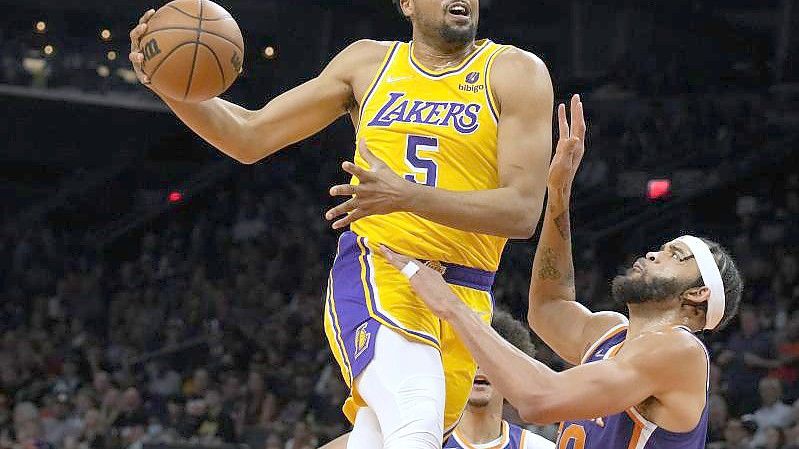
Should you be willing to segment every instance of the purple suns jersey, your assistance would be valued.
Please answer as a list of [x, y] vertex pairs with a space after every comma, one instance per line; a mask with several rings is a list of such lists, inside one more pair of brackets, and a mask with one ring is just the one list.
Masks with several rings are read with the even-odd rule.
[[[706, 404], [699, 422], [693, 430], [682, 433], [670, 432], [659, 427], [645, 418], [633, 407], [621, 413], [592, 420], [566, 421], [561, 424], [558, 436], [557, 449], [700, 449], [705, 447], [708, 422], [708, 409]], [[587, 351], [582, 363], [589, 363], [613, 357], [620, 349], [626, 338], [627, 325], [620, 325], [610, 330]], [[689, 328], [678, 327], [690, 333]]]
[[457, 428], [444, 444], [443, 449], [554, 449], [554, 443], [547, 439], [527, 430], [503, 420], [502, 422], [500, 438], [492, 442], [483, 444], [477, 444], [471, 443], [458, 432]]

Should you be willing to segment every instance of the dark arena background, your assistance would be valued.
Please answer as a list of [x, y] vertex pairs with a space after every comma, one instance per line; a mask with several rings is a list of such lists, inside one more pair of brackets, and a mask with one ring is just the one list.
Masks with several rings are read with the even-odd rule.
[[[0, 195], [0, 448], [196, 448], [314, 449], [350, 429], [339, 408], [348, 392], [323, 336], [322, 297], [338, 234], [322, 216], [337, 201], [326, 193], [330, 186], [349, 181], [339, 165], [353, 154], [352, 125], [344, 118], [317, 135], [251, 166], [226, 157], [189, 130], [150, 91], [139, 85], [128, 59], [129, 32], [144, 10], [161, 4], [118, 0], [0, 0]], [[723, 333], [703, 337], [713, 355], [708, 446], [717, 449], [778, 449], [799, 447], [799, 262], [797, 258], [799, 219], [799, 65], [799, 4], [793, 0], [714, 0], [696, 1], [482, 0], [479, 35], [535, 52], [550, 66], [557, 103], [581, 93], [590, 127], [586, 156], [575, 183], [572, 214], [578, 299], [593, 309], [613, 308], [608, 280], [647, 250], [688, 231], [718, 240], [734, 253], [747, 283], [740, 314]], [[223, 97], [251, 109], [318, 74], [331, 57], [356, 39], [409, 40], [410, 29], [388, 0], [220, 0], [242, 27], [246, 48], [243, 74]], [[537, 237], [508, 244], [495, 286], [496, 302], [525, 321], [531, 262]], [[568, 367], [538, 340], [536, 357], [557, 370]], [[556, 428], [531, 426], [537, 433], [553, 439]]]

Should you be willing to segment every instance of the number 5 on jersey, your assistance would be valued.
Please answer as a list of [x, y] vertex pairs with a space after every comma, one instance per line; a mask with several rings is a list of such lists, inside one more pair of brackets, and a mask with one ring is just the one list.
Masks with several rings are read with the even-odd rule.
[[[434, 160], [427, 158], [420, 157], [419, 152], [439, 152], [438, 139], [434, 137], [430, 137], [413, 135], [408, 135], [405, 160], [406, 164], [410, 169], [412, 173], [405, 174], [404, 178], [409, 181], [433, 187], [437, 186], [438, 166]], [[423, 183], [420, 178], [423, 178]]]

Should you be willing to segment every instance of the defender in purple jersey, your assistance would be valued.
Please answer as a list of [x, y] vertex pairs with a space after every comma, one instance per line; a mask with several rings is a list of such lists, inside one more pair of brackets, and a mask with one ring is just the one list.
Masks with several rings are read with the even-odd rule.
[[583, 154], [586, 127], [579, 97], [575, 96], [571, 102], [572, 131], [566, 118], [565, 105], [559, 107], [560, 140], [548, 176], [548, 202], [541, 237], [534, 260], [530, 292], [529, 322], [533, 330], [564, 359], [578, 366], [558, 373], [520, 352], [494, 332], [452, 294], [439, 274], [408, 257], [383, 249], [395, 267], [410, 275], [410, 283], [435, 314], [450, 322], [497, 389], [531, 422], [543, 423], [562, 422], [557, 449], [696, 449], [704, 447], [707, 427], [707, 397], [709, 361], [704, 345], [694, 336], [694, 332], [718, 330], [736, 314], [742, 291], [742, 280], [731, 256], [715, 242], [684, 235], [639, 258], [629, 270], [613, 280], [613, 296], [628, 307], [629, 317], [613, 312], [592, 312], [575, 300], [575, 293], [568, 208], [573, 180]]

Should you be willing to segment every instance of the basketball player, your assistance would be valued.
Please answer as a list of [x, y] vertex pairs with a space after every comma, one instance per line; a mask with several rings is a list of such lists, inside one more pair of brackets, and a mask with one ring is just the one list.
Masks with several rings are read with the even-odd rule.
[[[534, 433], [502, 419], [504, 398], [491, 384], [491, 380], [478, 368], [471, 394], [462, 418], [453, 433], [445, 443], [444, 448], [449, 449], [554, 449], [554, 443]], [[492, 322], [492, 327], [503, 338], [529, 356], [533, 356], [534, 348], [528, 330], [505, 311], [496, 310]]]
[[579, 97], [573, 97], [571, 111], [574, 131], [571, 135], [563, 104], [558, 108], [560, 138], [548, 177], [549, 200], [533, 266], [530, 293], [529, 321], [533, 330], [564, 359], [579, 366], [557, 373], [510, 345], [453, 295], [440, 274], [410, 258], [382, 249], [393, 265], [409, 276], [411, 285], [438, 317], [449, 321], [493, 383], [526, 420], [539, 423], [562, 422], [558, 440], [558, 449], [677, 449], [704, 448], [708, 418], [709, 361], [705, 347], [694, 334], [703, 330], [714, 331], [725, 325], [735, 315], [740, 299], [743, 283], [732, 258], [716, 243], [690, 236], [679, 237], [638, 259], [630, 270], [612, 280], [613, 297], [628, 306], [629, 318], [612, 312], [593, 313], [575, 301], [568, 207], [573, 179], [581, 159], [586, 128]]
[[[545, 64], [532, 54], [487, 40], [475, 41], [480, 0], [393, 0], [414, 28], [412, 43], [360, 40], [339, 53], [318, 77], [273, 99], [261, 109], [253, 112], [219, 98], [197, 103], [185, 103], [161, 96], [168, 106], [193, 130], [224, 153], [244, 163], [252, 163], [316, 133], [344, 114], [352, 119], [359, 144], [353, 163], [345, 162], [342, 168], [354, 176], [350, 184], [331, 187], [331, 194], [349, 199], [326, 213], [336, 229], [352, 227], [341, 236], [325, 299], [325, 332], [332, 350], [351, 392], [343, 410], [355, 427], [347, 445], [351, 449], [440, 449], [444, 435], [451, 432], [466, 405], [477, 364], [450, 326], [437, 318], [413, 292], [404, 277], [376, 250], [381, 243], [423, 260], [442, 271], [463, 304], [477, 312], [486, 324], [492, 316], [492, 282], [507, 238], [531, 236], [541, 214], [551, 148], [552, 84]], [[153, 88], [140, 68], [143, 57], [138, 44], [154, 11], [148, 11], [131, 33], [131, 60], [142, 83]]]

